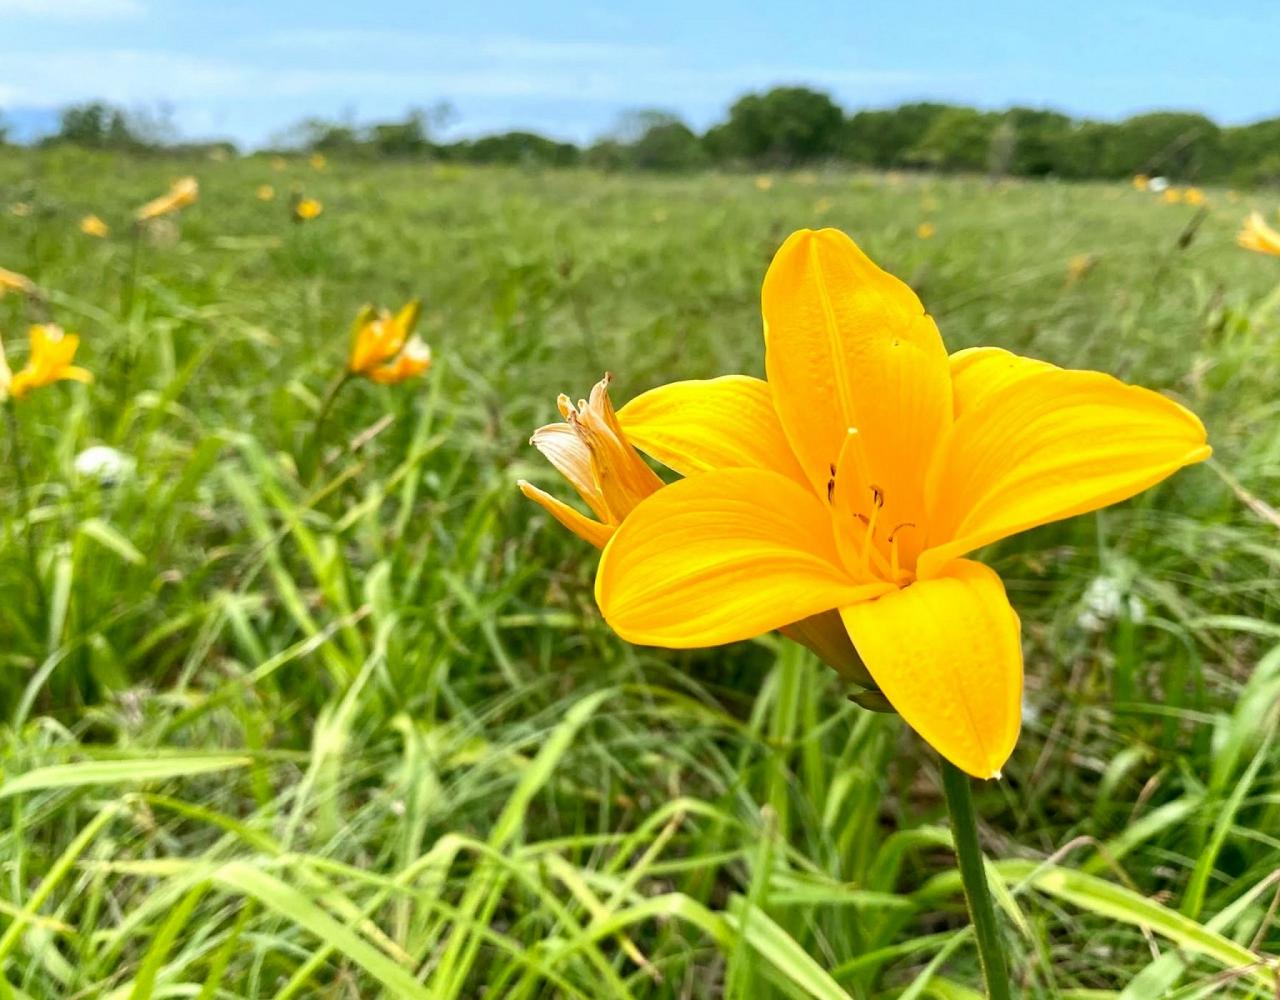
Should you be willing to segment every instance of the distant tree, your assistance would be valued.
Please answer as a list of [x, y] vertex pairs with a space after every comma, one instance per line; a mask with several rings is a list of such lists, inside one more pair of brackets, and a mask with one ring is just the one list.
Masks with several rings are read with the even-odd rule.
[[1222, 145], [1223, 173], [1234, 182], [1243, 185], [1262, 183], [1267, 184], [1280, 184], [1280, 118], [1272, 118], [1248, 125], [1223, 129], [1221, 134]]
[[627, 147], [616, 139], [612, 138], [603, 138], [598, 140], [585, 149], [582, 154], [582, 165], [598, 170], [615, 171], [624, 169], [629, 166], [629, 157]]
[[856, 163], [885, 168], [907, 165], [908, 154], [920, 141], [936, 117], [949, 109], [947, 105], [924, 102], [906, 104], [893, 109], [861, 111], [849, 117], [843, 124], [840, 141], [840, 152], [843, 157]]
[[142, 149], [146, 144], [131, 124], [129, 116], [124, 110], [102, 101], [94, 101], [65, 107], [59, 114], [59, 130], [45, 142], [51, 144], [67, 143], [87, 148], [130, 150]]
[[749, 94], [739, 99], [730, 109], [728, 121], [708, 135], [707, 150], [719, 159], [738, 159], [763, 164], [787, 166], [834, 155], [838, 152], [844, 120], [843, 112], [827, 94], [801, 87], [779, 87], [762, 94]]
[[632, 166], [646, 170], [689, 170], [705, 164], [707, 155], [699, 138], [685, 123], [674, 116], [658, 113], [649, 113], [644, 129], [627, 147], [627, 159]]
[[1216, 124], [1201, 114], [1170, 112], [1158, 112], [1134, 117], [1119, 123], [1113, 157], [1104, 167], [1113, 177], [1139, 173], [1160, 174], [1179, 179], [1189, 180], [1221, 172], [1223, 167], [1221, 131]]
[[937, 115], [915, 145], [904, 154], [912, 164], [948, 171], [977, 171], [990, 169], [991, 163], [992, 142], [1001, 120], [1001, 116], [965, 107], [949, 107]]
[[472, 141], [455, 144], [454, 148], [458, 158], [477, 163], [494, 163], [533, 166], [569, 166], [578, 163], [581, 152], [575, 144], [556, 141], [534, 133], [519, 131], [514, 131], [483, 137]]
[[1013, 126], [1016, 136], [1009, 172], [1021, 176], [1042, 176], [1057, 173], [1057, 158], [1062, 144], [1073, 128], [1073, 122], [1069, 116], [1055, 111], [1014, 107], [1005, 113], [1005, 120]]
[[10, 132], [10, 127], [3, 115], [0, 115], [0, 146], [7, 144]]
[[376, 123], [368, 128], [367, 141], [377, 154], [388, 157], [408, 157], [425, 155], [432, 148], [426, 125], [425, 113], [418, 109], [410, 112], [403, 122]]

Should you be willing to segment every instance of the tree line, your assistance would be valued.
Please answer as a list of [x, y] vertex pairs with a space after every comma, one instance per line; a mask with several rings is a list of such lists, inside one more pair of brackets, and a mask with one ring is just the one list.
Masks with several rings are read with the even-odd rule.
[[[887, 169], [921, 169], [1033, 177], [1120, 178], [1139, 174], [1162, 175], [1178, 181], [1225, 182], [1241, 185], [1280, 183], [1280, 117], [1241, 126], [1220, 126], [1200, 113], [1158, 111], [1112, 122], [1077, 118], [1052, 110], [1017, 107], [997, 112], [935, 102], [914, 102], [887, 109], [846, 112], [828, 94], [805, 87], [779, 87], [741, 97], [729, 109], [726, 119], [700, 134], [676, 116], [662, 111], [629, 112], [610, 134], [584, 147], [523, 130], [444, 142], [436, 137], [449, 115], [447, 107], [411, 111], [403, 120], [364, 125], [320, 119], [302, 121], [281, 137], [280, 148], [352, 157], [415, 158], [447, 162], [589, 167], [611, 170], [682, 171], [707, 167], [773, 169], [832, 163]], [[57, 132], [42, 142], [134, 151], [204, 148], [176, 143], [168, 126], [99, 101], [63, 109]]]

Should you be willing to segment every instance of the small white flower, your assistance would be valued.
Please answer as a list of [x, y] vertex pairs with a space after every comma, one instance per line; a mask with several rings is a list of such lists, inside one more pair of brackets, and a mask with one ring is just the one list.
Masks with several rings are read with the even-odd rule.
[[1169, 183], [1167, 179], [1161, 176], [1151, 177], [1148, 183], [1148, 188], [1151, 192], [1160, 193], [1164, 191], [1169, 187]]
[[73, 466], [77, 475], [96, 480], [100, 485], [108, 487], [115, 486], [133, 477], [136, 470], [136, 461], [130, 456], [112, 447], [103, 445], [95, 445], [84, 450], [75, 457]]

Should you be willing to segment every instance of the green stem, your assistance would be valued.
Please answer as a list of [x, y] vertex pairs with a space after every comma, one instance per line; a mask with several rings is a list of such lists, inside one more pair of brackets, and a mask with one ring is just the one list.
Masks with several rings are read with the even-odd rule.
[[38, 554], [35, 540], [29, 489], [26, 474], [26, 462], [14, 400], [10, 398], [4, 406], [8, 428], [10, 433], [14, 473], [18, 494], [18, 505], [23, 514], [24, 526], [23, 531], [28, 562], [29, 574], [37, 596], [39, 614], [43, 618], [47, 616], [48, 602], [39, 568]]
[[945, 759], [942, 763], [943, 787], [951, 820], [954, 841], [967, 903], [990, 1000], [1010, 1000], [1011, 994], [1006, 961], [984, 867], [984, 861], [979, 841], [970, 777]]
[[345, 369], [342, 374], [332, 382], [318, 406], [315, 420], [308, 445], [304, 453], [308, 465], [312, 469], [310, 478], [314, 479], [319, 473], [323, 465], [323, 456], [324, 434], [326, 422], [335, 401], [342, 388], [352, 379], [352, 373]]

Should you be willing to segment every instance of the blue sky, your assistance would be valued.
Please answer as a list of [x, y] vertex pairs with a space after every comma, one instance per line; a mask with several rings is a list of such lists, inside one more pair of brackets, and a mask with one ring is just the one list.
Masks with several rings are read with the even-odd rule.
[[728, 0], [650, 0], [641, 4], [557, 0], [525, 3], [293, 0], [0, 0], [0, 111], [19, 124], [48, 120], [47, 108], [98, 96], [136, 108], [167, 104], [180, 131], [190, 137], [228, 136], [248, 145], [260, 144], [305, 115], [350, 116], [360, 122], [398, 117], [409, 107], [448, 101], [456, 111], [449, 133], [460, 136], [520, 126], [579, 141], [605, 134], [625, 110], [651, 106], [677, 112], [699, 129], [715, 121], [738, 94], [778, 83], [804, 83], [828, 90], [847, 108], [883, 106], [926, 97], [1000, 108], [1017, 102], [1110, 119], [1157, 107], [1199, 110], [1232, 124], [1280, 114], [1280, 1], [1158, 0], [955, 3], [938, 0], [745, 4]]

